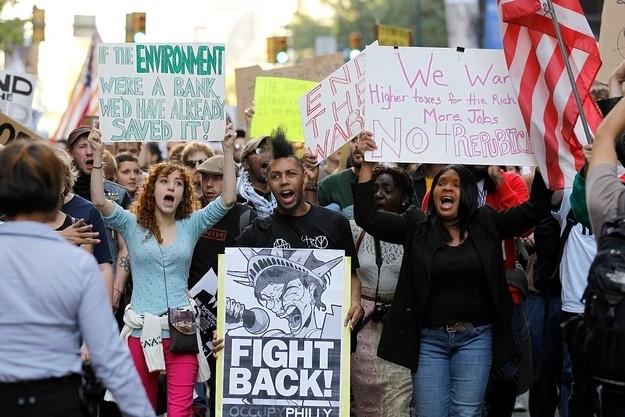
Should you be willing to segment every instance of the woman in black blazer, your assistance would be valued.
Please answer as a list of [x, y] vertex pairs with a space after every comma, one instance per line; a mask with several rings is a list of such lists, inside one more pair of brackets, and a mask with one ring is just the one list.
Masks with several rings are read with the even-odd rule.
[[[377, 239], [404, 245], [404, 257], [396, 290], [378, 348], [378, 356], [412, 370], [415, 401], [417, 416], [446, 417], [452, 415], [481, 416], [491, 366], [501, 365], [514, 356], [514, 347], [510, 325], [512, 309], [512, 302], [505, 278], [501, 240], [520, 235], [549, 214], [551, 193], [545, 186], [539, 173], [533, 184], [530, 201], [506, 210], [498, 211], [489, 206], [478, 207], [478, 192], [475, 179], [469, 170], [459, 165], [448, 165], [434, 177], [427, 213], [412, 205], [404, 214], [376, 211], [371, 180], [372, 163], [364, 161], [356, 184], [352, 184], [356, 223]], [[362, 152], [377, 149], [371, 133], [365, 132], [358, 137], [357, 148]]]

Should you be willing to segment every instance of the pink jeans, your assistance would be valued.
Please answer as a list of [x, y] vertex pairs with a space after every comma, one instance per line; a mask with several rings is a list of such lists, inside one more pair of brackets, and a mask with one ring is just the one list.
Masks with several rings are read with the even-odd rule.
[[[193, 390], [198, 371], [198, 363], [196, 354], [169, 353], [169, 339], [163, 339], [163, 348], [166, 370], [167, 392], [167, 417], [188, 417], [192, 416]], [[145, 360], [139, 337], [129, 337], [128, 342], [129, 348], [137, 370], [144, 386], [149, 399], [154, 409], [156, 409], [159, 376], [160, 372], [149, 372]]]

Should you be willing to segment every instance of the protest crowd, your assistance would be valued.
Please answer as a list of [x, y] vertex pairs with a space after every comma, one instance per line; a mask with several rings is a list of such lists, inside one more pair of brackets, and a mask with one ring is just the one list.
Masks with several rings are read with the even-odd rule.
[[[257, 130], [263, 107], [258, 101], [241, 110], [246, 119], [236, 126], [233, 115], [208, 103], [201, 116], [217, 141], [202, 140], [200, 122], [183, 122], [176, 138], [164, 120], [145, 128], [157, 140], [125, 140], [138, 122], [116, 115], [73, 127], [69, 136], [52, 141], [19, 137], [0, 146], [0, 358], [0, 416], [130, 416], [134, 417], [287, 416], [349, 415], [356, 417], [510, 417], [522, 408], [532, 417], [625, 417], [625, 380], [597, 376], [600, 359], [615, 356], [614, 375], [625, 366], [625, 329], [590, 350], [586, 337], [595, 330], [589, 320], [589, 272], [603, 244], [602, 233], [619, 216], [625, 216], [625, 99], [625, 60], [611, 70], [608, 87], [591, 90], [593, 110], [602, 112], [592, 140], [574, 149], [582, 160], [567, 179], [557, 180], [550, 169], [558, 155], [534, 165], [487, 163], [481, 158], [459, 160], [378, 157], [389, 144], [388, 134], [359, 113], [346, 128], [322, 125], [322, 107], [311, 92], [301, 111], [309, 110], [309, 125], [344, 133], [331, 147], [310, 146], [280, 123]], [[316, 262], [315, 256], [299, 254], [306, 250], [340, 250], [348, 261], [339, 323], [332, 327], [333, 306], [326, 301], [337, 260]], [[180, 46], [169, 51], [182, 59], [192, 56], [199, 76], [215, 75], [224, 47], [205, 47], [197, 51]], [[407, 97], [377, 84], [368, 96], [392, 116]], [[330, 352], [330, 334], [347, 334], [345, 355], [315, 356], [309, 371], [295, 372], [310, 352]], [[164, 51], [143, 48], [138, 72], [176, 73], [180, 68], [151, 62]], [[233, 273], [223, 270], [228, 248], [250, 248], [249, 263]], [[244, 304], [234, 293], [218, 294], [235, 275], [242, 288], [249, 287], [261, 309]], [[472, 112], [467, 119], [473, 125], [496, 124], [504, 115]], [[328, 367], [324, 360], [344, 366], [346, 374], [316, 385]], [[408, 138], [428, 119], [456, 118], [434, 112], [413, 119]], [[625, 321], [625, 290], [612, 305], [611, 316]], [[220, 362], [236, 362], [238, 372], [219, 382]], [[195, 85], [187, 89], [205, 88], [206, 97], [221, 95], [216, 85]], [[294, 396], [296, 382], [308, 379], [309, 390]], [[210, 280], [214, 285], [209, 301], [198, 295]], [[277, 318], [287, 323], [284, 331], [268, 325]], [[272, 403], [276, 391], [293, 396]], [[414, 103], [434, 99], [415, 92]], [[443, 75], [434, 73], [429, 83], [443, 83]], [[236, 396], [236, 407], [219, 397]], [[542, 138], [530, 138], [536, 151]], [[244, 331], [248, 340], [232, 338]]]

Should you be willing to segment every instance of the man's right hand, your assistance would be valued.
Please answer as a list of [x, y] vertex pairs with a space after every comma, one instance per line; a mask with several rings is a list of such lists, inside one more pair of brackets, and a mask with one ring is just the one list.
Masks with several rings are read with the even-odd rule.
[[99, 234], [100, 233], [92, 231], [92, 225], [86, 224], [83, 219], [78, 219], [75, 223], [63, 230], [59, 232], [62, 237], [70, 243], [77, 245], [90, 244], [97, 244], [101, 242], [98, 238]]

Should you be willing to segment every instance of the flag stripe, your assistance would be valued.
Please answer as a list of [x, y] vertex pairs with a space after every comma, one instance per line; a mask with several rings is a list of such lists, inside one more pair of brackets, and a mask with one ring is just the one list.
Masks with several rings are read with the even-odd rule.
[[96, 61], [95, 59], [97, 44], [101, 42], [98, 33], [92, 39], [90, 48], [78, 78], [70, 96], [66, 111], [64, 113], [54, 134], [51, 139], [54, 141], [67, 138], [70, 132], [81, 124], [85, 116], [98, 114], [99, 108], [97, 99], [98, 85]]
[[504, 51], [513, 86], [517, 92], [520, 107], [538, 164], [549, 187], [555, 189], [571, 185], [575, 172], [583, 165], [582, 145], [587, 143], [583, 126], [579, 120], [579, 112], [565, 63], [568, 61], [590, 130], [595, 130], [602, 119], [589, 94], [593, 82], [601, 64], [597, 45], [578, 0], [553, 0], [553, 6], [558, 21], [564, 49], [563, 53], [556, 37], [556, 31], [550, 14], [545, 12], [540, 0], [500, 0], [499, 7]]

